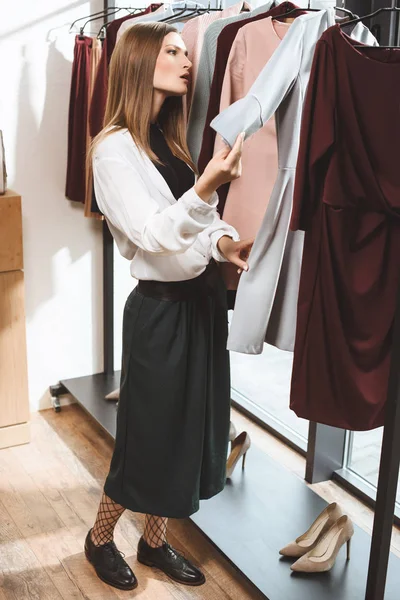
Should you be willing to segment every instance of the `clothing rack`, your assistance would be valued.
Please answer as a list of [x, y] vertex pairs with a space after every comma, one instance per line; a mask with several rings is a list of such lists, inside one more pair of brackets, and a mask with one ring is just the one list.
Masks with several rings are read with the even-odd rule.
[[[347, 600], [363, 597], [365, 589], [357, 594], [352, 586], [365, 586], [360, 580], [360, 572], [366, 571], [369, 558], [365, 600], [398, 600], [397, 574], [400, 569], [400, 560], [391, 555], [392, 568], [388, 579], [391, 533], [393, 521], [400, 461], [400, 302], [400, 288], [396, 311], [390, 376], [373, 531], [369, 556], [368, 551], [370, 537], [357, 526], [353, 542], [353, 555], [347, 566], [336, 565], [329, 575], [329, 580], [315, 576], [303, 578], [290, 577], [289, 565], [278, 559], [277, 552], [282, 545], [270, 544], [278, 538], [286, 542], [306, 530], [318, 512], [327, 504], [294, 475], [281, 468], [256, 447], [252, 448], [252, 458], [247, 461], [246, 472], [227, 484], [224, 492], [202, 504], [200, 511], [190, 517], [193, 522], [242, 574], [270, 600], [284, 600], [295, 597], [299, 600]], [[54, 410], [60, 412], [60, 396], [70, 393], [87, 412], [114, 438], [116, 429], [116, 404], [104, 399], [105, 395], [119, 386], [120, 372], [114, 370], [114, 245], [112, 236], [104, 219], [102, 226], [103, 254], [103, 335], [104, 367], [102, 373], [62, 381], [50, 388]], [[310, 432], [315, 425], [313, 440], [309, 440], [306, 480], [316, 482], [317, 459], [326, 460], [327, 435], [316, 435], [327, 426], [310, 423]], [[257, 532], [258, 547], [252, 554], [249, 532]], [[333, 475], [331, 470], [324, 473], [326, 480]], [[399, 24], [397, 20], [395, 36], [399, 36]], [[104, 0], [104, 10], [108, 10], [108, 0]], [[385, 596], [389, 589], [394, 595]], [[281, 515], [286, 506], [287, 514]], [[259, 548], [265, 553], [260, 556]], [[351, 570], [354, 566], [354, 578]]]
[[[71, 24], [69, 31], [71, 32], [76, 23], [85, 19], [85, 23], [79, 29], [79, 35], [84, 37], [84, 32], [86, 25], [91, 22], [102, 19], [105, 21], [102, 25], [98, 36], [102, 33], [105, 27], [113, 21], [108, 21], [109, 17], [113, 17], [122, 10], [125, 10], [133, 16], [135, 12], [139, 12], [143, 10], [143, 8], [129, 7], [109, 6], [108, 8], [77, 19]], [[194, 11], [193, 16], [199, 15], [205, 12], [216, 12], [222, 10], [222, 0], [220, 0], [220, 6], [216, 8], [211, 8], [209, 1], [208, 6], [204, 6], [196, 2], [192, 2], [192, 5], [189, 5], [185, 2], [184, 6], [178, 6], [172, 8], [179, 11], [183, 13], [190, 10]]]

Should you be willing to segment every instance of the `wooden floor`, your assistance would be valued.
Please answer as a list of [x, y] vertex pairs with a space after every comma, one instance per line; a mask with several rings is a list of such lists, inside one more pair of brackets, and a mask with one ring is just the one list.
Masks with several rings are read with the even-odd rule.
[[[143, 529], [143, 516], [126, 511], [116, 528], [115, 540], [139, 579], [139, 586], [134, 592], [122, 592], [106, 586], [95, 575], [83, 552], [84, 539], [89, 528], [93, 523], [112, 452], [112, 442], [107, 436], [78, 405], [64, 407], [59, 414], [49, 410], [32, 415], [32, 440], [30, 444], [0, 451], [0, 600], [22, 600], [27, 599], [50, 600], [62, 599], [109, 600], [116, 598], [137, 598], [152, 600], [182, 600], [194, 598], [204, 600], [259, 600], [260, 596], [205, 539], [189, 520], [170, 520], [169, 542], [202, 567], [208, 582], [197, 589], [174, 584], [161, 573], [136, 562], [136, 546]], [[249, 431], [254, 443], [287, 468], [304, 478], [304, 459], [234, 410], [233, 419], [238, 429]], [[337, 500], [357, 524], [369, 531], [372, 526], [373, 512], [332, 482], [311, 486], [328, 501]], [[400, 556], [400, 532], [394, 529], [392, 550]]]
[[139, 587], [131, 592], [119, 591], [104, 584], [98, 579], [83, 553], [84, 538], [93, 523], [112, 452], [112, 442], [78, 405], [70, 405], [57, 414], [49, 410], [32, 415], [32, 442], [27, 445], [0, 450], [0, 600], [47, 600], [66, 599], [104, 600], [138, 598], [145, 600], [184, 600], [189, 599], [214, 600], [257, 600], [261, 597], [223, 558], [206, 540], [189, 520], [170, 520], [169, 542], [202, 567], [207, 579], [206, 585], [196, 588], [174, 584], [162, 573], [139, 564], [136, 560], [136, 546], [143, 529], [143, 516], [136, 513], [125, 512], [115, 532], [115, 540], [119, 549], [124, 552], [139, 581]]

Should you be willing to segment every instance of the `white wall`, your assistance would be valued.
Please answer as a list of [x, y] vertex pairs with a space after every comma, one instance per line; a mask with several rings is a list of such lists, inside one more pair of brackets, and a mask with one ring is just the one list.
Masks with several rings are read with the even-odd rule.
[[[57, 0], [2, 2], [0, 25], [0, 127], [4, 134], [10, 188], [22, 194], [23, 212], [27, 336], [30, 403], [32, 411], [49, 405], [48, 386], [63, 379], [102, 371], [102, 248], [101, 223], [84, 218], [82, 206], [66, 200], [64, 195], [67, 151], [67, 126], [71, 69], [75, 36], [68, 33], [68, 27], [74, 19], [102, 9], [102, 0], [83, 1]], [[132, 287], [128, 262], [118, 258], [116, 262], [116, 277], [121, 290], [116, 293], [117, 321], [120, 320], [121, 307], [126, 296], [125, 290]], [[117, 330], [116, 357], [120, 358], [120, 337]]]

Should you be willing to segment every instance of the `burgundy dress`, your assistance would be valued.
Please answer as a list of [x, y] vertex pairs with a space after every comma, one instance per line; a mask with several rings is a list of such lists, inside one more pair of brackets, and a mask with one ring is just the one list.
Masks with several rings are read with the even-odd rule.
[[338, 25], [326, 30], [317, 45], [303, 118], [291, 228], [306, 230], [300, 289], [290, 406], [299, 417], [349, 430], [367, 430], [383, 425], [390, 363], [391, 341], [397, 291], [400, 283], [400, 175], [399, 152], [400, 128], [400, 50], [360, 46], [343, 32]]
[[91, 67], [92, 37], [75, 35], [74, 57], [72, 69], [69, 105], [67, 169], [65, 195], [70, 200], [84, 204], [86, 193], [86, 173], [85, 162], [88, 140], [87, 134]]

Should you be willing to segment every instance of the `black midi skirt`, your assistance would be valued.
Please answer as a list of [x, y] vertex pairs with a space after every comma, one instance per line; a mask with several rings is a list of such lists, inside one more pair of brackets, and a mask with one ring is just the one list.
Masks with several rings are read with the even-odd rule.
[[226, 348], [228, 332], [226, 290], [217, 265], [213, 260], [204, 273], [194, 279], [181, 282], [159, 282], [141, 281], [128, 298], [124, 311], [122, 367], [115, 447], [104, 491], [112, 500], [133, 511], [167, 517], [183, 518], [199, 510], [199, 500], [209, 498], [222, 491], [225, 485], [230, 416], [230, 375], [229, 354]]

